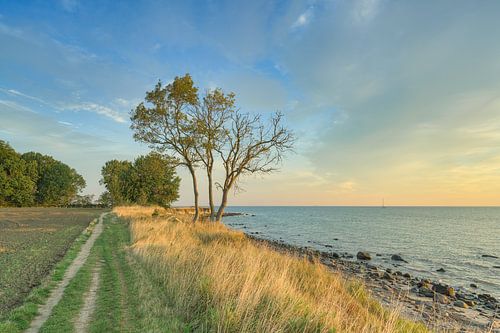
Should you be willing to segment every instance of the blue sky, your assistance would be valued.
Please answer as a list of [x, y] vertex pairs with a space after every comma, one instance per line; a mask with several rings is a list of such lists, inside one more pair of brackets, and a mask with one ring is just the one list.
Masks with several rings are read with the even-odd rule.
[[[98, 184], [100, 168], [109, 159], [130, 159], [148, 151], [147, 147], [134, 142], [129, 128], [128, 113], [160, 78], [166, 82], [189, 71], [201, 89], [219, 87], [236, 93], [239, 107], [250, 112], [269, 113], [281, 109], [299, 138], [296, 151], [285, 160], [282, 171], [271, 176], [248, 178], [244, 184], [245, 191], [232, 198], [232, 204], [378, 205], [384, 197], [387, 204], [400, 205], [499, 205], [500, 201], [500, 45], [500, 1], [400, 1], [378, 0], [340, 1], [89, 1], [66, 0], [62, 1], [2, 1], [0, 5], [0, 139], [7, 140], [19, 151], [33, 150], [52, 155], [76, 168], [88, 181], [87, 193], [99, 193], [103, 190]], [[180, 204], [191, 203], [189, 178], [183, 170], [178, 171], [183, 178]]]

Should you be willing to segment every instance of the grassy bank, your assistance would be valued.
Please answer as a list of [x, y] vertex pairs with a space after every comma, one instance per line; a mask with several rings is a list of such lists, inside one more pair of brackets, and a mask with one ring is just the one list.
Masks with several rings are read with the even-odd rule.
[[340, 275], [329, 272], [323, 265], [276, 252], [269, 248], [251, 241], [239, 232], [232, 231], [220, 224], [194, 224], [182, 221], [182, 217], [172, 215], [173, 211], [164, 211], [163, 216], [151, 218], [152, 209], [130, 208], [115, 208], [117, 215], [133, 220], [130, 226], [132, 241], [131, 251], [148, 272], [153, 284], [162, 288], [162, 301], [167, 302], [169, 310], [188, 324], [189, 331], [252, 332], [427, 332], [422, 325], [400, 319], [398, 312], [385, 310], [371, 298], [360, 282], [346, 279]]

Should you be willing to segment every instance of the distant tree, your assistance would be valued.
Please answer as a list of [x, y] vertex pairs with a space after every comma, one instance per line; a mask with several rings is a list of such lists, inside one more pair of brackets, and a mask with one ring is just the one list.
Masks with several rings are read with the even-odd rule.
[[145, 156], [138, 157], [134, 162], [132, 181], [136, 190], [135, 193], [134, 202], [141, 204], [156, 204], [165, 207], [169, 207], [172, 202], [178, 199], [178, 195], [180, 178], [176, 176], [175, 167], [177, 162], [173, 158], [165, 157], [158, 153], [153, 152]]
[[121, 205], [130, 203], [134, 187], [130, 180], [133, 167], [132, 163], [128, 161], [110, 160], [105, 163], [101, 170], [102, 179], [99, 182], [106, 187], [111, 205]]
[[110, 194], [108, 191], [104, 191], [99, 197], [97, 201], [97, 204], [104, 207], [110, 207], [112, 206], [112, 202]]
[[102, 176], [101, 183], [106, 186], [107, 191], [102, 194], [100, 200], [105, 205], [112, 205], [135, 204], [148, 205], [153, 204], [168, 207], [173, 201], [177, 200], [180, 180], [176, 175], [175, 169], [177, 162], [172, 157], [164, 156], [155, 152], [151, 152], [150, 154], [136, 158], [134, 162], [113, 160], [106, 162], [102, 169]]
[[86, 185], [85, 181], [81, 175], [76, 172], [76, 170], [50, 156], [34, 152], [29, 152], [22, 155], [22, 157], [26, 162], [36, 164], [36, 179], [33, 180], [36, 182], [36, 191], [35, 200], [38, 205], [49, 206], [65, 206], [70, 204], [77, 195]]
[[80, 207], [88, 207], [93, 205], [94, 203], [94, 195], [77, 195], [72, 199], [71, 204], [71, 206]]
[[193, 221], [197, 221], [199, 216], [199, 194], [195, 169], [199, 160], [196, 150], [195, 126], [191, 114], [199, 102], [196, 88], [190, 75], [186, 74], [182, 77], [176, 77], [173, 82], [165, 86], [159, 81], [154, 89], [146, 93], [145, 102], [138, 105], [131, 113], [131, 128], [134, 132], [134, 139], [148, 144], [152, 148], [161, 153], [168, 152], [177, 158], [178, 164], [186, 167], [192, 176], [195, 211]]
[[7, 142], [0, 140], [0, 206], [29, 206], [33, 204], [36, 187], [36, 183], [32, 179], [36, 173], [33, 163], [28, 163], [21, 158], [21, 155], [16, 152]]
[[271, 118], [269, 122], [264, 122], [260, 115], [252, 116], [238, 112], [231, 113], [231, 118], [224, 133], [225, 137], [224, 139], [225, 143], [222, 148], [217, 148], [219, 155], [222, 160], [225, 172], [224, 182], [221, 184], [222, 190], [222, 197], [220, 206], [217, 213], [216, 220], [220, 221], [227, 205], [228, 195], [229, 191], [233, 188], [237, 188], [240, 177], [247, 174], [267, 174], [276, 170], [283, 157], [284, 153], [292, 149], [295, 140], [292, 132], [283, 125], [283, 117], [281, 113], [277, 113]]
[[197, 140], [196, 150], [198, 155], [206, 170], [208, 183], [208, 192], [210, 212], [210, 220], [214, 220], [215, 216], [215, 207], [213, 191], [213, 170], [216, 152], [221, 150], [226, 142], [226, 131], [225, 126], [234, 111], [235, 105], [235, 93], [230, 93], [226, 94], [220, 89], [216, 89], [211, 91], [206, 92], [199, 107], [195, 108], [194, 118], [196, 127], [195, 132]]

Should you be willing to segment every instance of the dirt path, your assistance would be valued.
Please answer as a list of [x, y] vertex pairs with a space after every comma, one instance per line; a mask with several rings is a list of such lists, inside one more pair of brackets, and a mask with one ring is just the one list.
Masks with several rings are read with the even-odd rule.
[[39, 308], [39, 313], [32, 322], [30, 328], [25, 333], [37, 333], [50, 315], [54, 306], [56, 306], [62, 297], [65, 289], [69, 283], [86, 261], [95, 242], [95, 241], [103, 231], [103, 217], [109, 213], [104, 213], [100, 215], [98, 222], [94, 228], [93, 232], [81, 249], [78, 255], [69, 267], [64, 276], [62, 281], [59, 284], [52, 292], [49, 298], [45, 304]]
[[95, 308], [99, 284], [100, 270], [101, 266], [98, 262], [92, 273], [92, 278], [91, 285], [89, 289], [84, 298], [84, 304], [76, 321], [75, 322], [75, 333], [83, 333], [87, 332], [90, 320]]

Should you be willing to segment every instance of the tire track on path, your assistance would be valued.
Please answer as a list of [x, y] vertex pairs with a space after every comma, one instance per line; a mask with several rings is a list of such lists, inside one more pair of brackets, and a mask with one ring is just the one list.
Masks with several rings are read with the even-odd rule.
[[103, 230], [103, 217], [110, 213], [102, 213], [99, 217], [98, 222], [94, 228], [92, 235], [88, 238], [86, 242], [82, 247], [78, 255], [66, 271], [62, 280], [52, 292], [46, 303], [39, 308], [39, 313], [31, 323], [30, 327], [24, 332], [29, 333], [37, 333], [51, 314], [54, 307], [58, 304], [64, 293], [66, 287], [86, 261], [94, 244], [96, 239], [99, 237]]
[[84, 304], [75, 323], [75, 333], [84, 333], [88, 331], [88, 329], [91, 317], [95, 309], [97, 294], [99, 286], [100, 274], [100, 270], [101, 266], [98, 262], [92, 273], [92, 279], [90, 287], [88, 291], [84, 297]]

